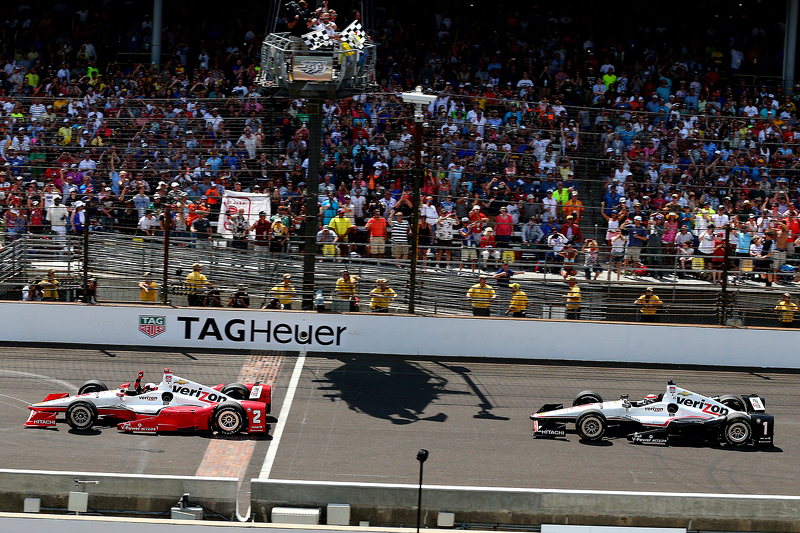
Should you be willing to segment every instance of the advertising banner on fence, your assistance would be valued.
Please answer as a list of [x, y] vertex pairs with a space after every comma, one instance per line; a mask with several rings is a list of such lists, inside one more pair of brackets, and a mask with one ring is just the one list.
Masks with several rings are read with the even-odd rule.
[[232, 226], [230, 217], [236, 214], [240, 208], [242, 211], [250, 226], [258, 221], [259, 211], [266, 211], [268, 218], [271, 214], [270, 209], [270, 194], [258, 194], [230, 191], [226, 191], [222, 199], [218, 223], [217, 232], [222, 236], [226, 238], [232, 238]]

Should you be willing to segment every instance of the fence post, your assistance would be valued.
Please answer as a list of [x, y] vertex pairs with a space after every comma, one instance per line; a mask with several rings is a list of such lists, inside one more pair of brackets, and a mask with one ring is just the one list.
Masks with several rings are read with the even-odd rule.
[[166, 204], [164, 212], [164, 216], [162, 229], [164, 232], [164, 258], [163, 275], [161, 295], [161, 300], [163, 305], [167, 305], [168, 301], [168, 282], [169, 260], [170, 237], [170, 233], [172, 222], [169, 204]]

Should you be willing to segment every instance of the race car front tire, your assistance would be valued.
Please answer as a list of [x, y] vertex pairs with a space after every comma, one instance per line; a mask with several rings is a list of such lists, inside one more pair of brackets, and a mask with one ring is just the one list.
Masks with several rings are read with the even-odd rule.
[[732, 446], [741, 446], [746, 444], [751, 440], [752, 429], [748, 417], [744, 415], [735, 413], [728, 416], [723, 431], [723, 438], [726, 443]]
[[235, 435], [241, 433], [246, 428], [246, 415], [242, 406], [235, 402], [224, 402], [216, 407], [212, 416], [213, 426], [220, 434], [227, 435]]
[[232, 383], [224, 386], [221, 390], [222, 393], [233, 399], [238, 400], [245, 400], [249, 399], [250, 391], [245, 384], [238, 383]]
[[108, 387], [102, 381], [96, 380], [89, 380], [84, 383], [78, 390], [78, 395], [96, 392], [108, 391]]
[[746, 407], [744, 403], [740, 397], [730, 394], [720, 395], [719, 402], [727, 407], [733, 411], [746, 412]]
[[98, 414], [96, 407], [92, 403], [83, 401], [75, 401], [68, 406], [65, 414], [67, 422], [71, 428], [77, 431], [87, 431], [91, 429], [97, 420]]
[[592, 441], [597, 441], [601, 440], [605, 433], [607, 428], [607, 422], [604, 415], [597, 411], [589, 411], [579, 416], [576, 422], [576, 429], [581, 440]]
[[577, 394], [573, 402], [573, 406], [577, 406], [589, 404], [594, 403], [602, 403], [602, 398], [599, 394], [594, 391], [590, 390], [586, 390]]

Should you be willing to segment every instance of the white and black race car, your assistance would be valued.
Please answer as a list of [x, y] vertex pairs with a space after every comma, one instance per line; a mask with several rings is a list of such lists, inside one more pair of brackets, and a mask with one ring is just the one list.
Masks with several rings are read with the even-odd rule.
[[209, 387], [175, 375], [168, 369], [164, 369], [161, 383], [142, 383], [143, 372], [139, 372], [134, 384], [124, 383], [111, 391], [102, 381], [89, 380], [79, 388], [77, 395], [71, 396], [67, 393], [51, 393], [41, 402], [29, 406], [31, 414], [23, 426], [33, 428], [55, 428], [58, 416], [63, 414], [65, 420], [74, 431], [87, 432], [101, 419], [115, 421], [120, 431], [134, 433], [154, 433], [184, 431], [215, 431], [224, 435], [265, 433], [268, 427], [266, 416], [271, 410], [271, 386], [259, 383], [230, 383]]
[[572, 407], [564, 408], [563, 404], [546, 404], [529, 417], [533, 420], [533, 437], [565, 437], [567, 423], [573, 423], [580, 438], [587, 441], [598, 441], [611, 431], [627, 435], [628, 440], [637, 443], [656, 443], [667, 444], [680, 441], [695, 441], [716, 442], [738, 447], [751, 443], [757, 446], [773, 446], [774, 417], [766, 413], [764, 398], [754, 394], [738, 396], [730, 395], [707, 397], [678, 387], [670, 380], [663, 394], [652, 394], [639, 401], [631, 401], [626, 393], [618, 400], [604, 402], [598, 393], [589, 390], [579, 393], [574, 400]]

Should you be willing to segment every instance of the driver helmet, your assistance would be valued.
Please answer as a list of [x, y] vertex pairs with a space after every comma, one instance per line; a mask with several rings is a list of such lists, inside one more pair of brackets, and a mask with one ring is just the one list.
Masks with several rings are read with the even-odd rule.
[[646, 400], [649, 402], [653, 402], [657, 401], [658, 397], [658, 395], [656, 394], [648, 394], [645, 396], [645, 400]]
[[152, 391], [156, 389], [158, 387], [153, 383], [146, 383], [144, 387], [144, 390], [147, 391]]

